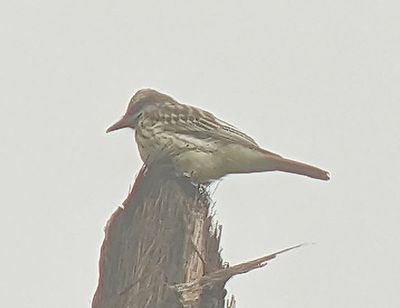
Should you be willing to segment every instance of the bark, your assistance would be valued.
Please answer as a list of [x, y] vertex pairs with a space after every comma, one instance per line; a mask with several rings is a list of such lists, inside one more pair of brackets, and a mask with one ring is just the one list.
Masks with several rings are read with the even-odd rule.
[[194, 185], [186, 179], [176, 177], [168, 164], [161, 163], [149, 169], [142, 168], [128, 197], [120, 208], [116, 210], [107, 223], [105, 230], [105, 238], [102, 245], [99, 266], [99, 280], [92, 304], [92, 308], [182, 308], [212, 308], [235, 307], [235, 299], [225, 300], [226, 293], [225, 285], [228, 280], [235, 275], [247, 272], [253, 269], [265, 266], [267, 261], [286, 250], [251, 261], [230, 267], [224, 265], [220, 255], [221, 228], [212, 222], [210, 210], [212, 202], [206, 188]]

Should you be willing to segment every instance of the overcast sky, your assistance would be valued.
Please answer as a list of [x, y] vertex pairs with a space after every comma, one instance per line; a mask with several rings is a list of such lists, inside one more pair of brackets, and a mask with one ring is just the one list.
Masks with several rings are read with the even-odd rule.
[[0, 12], [1, 61], [0, 76], [0, 131], [1, 205], [0, 306], [22, 308], [89, 307], [97, 283], [99, 250], [104, 236], [103, 229], [108, 218], [125, 197], [141, 163], [129, 129], [107, 136], [105, 129], [122, 115], [132, 94], [141, 87], [151, 87], [169, 94], [178, 100], [208, 110], [246, 132], [265, 148], [291, 158], [314, 164], [331, 171], [332, 181], [324, 182], [289, 174], [271, 173], [227, 176], [216, 191], [216, 218], [223, 226], [222, 246], [224, 259], [233, 265], [304, 241], [316, 244], [289, 252], [270, 262], [267, 267], [235, 278], [227, 285], [229, 293], [235, 294], [239, 307], [399, 307], [400, 263], [400, 124], [400, 22], [398, 1], [197, 1], [21, 1], [2, 2]]

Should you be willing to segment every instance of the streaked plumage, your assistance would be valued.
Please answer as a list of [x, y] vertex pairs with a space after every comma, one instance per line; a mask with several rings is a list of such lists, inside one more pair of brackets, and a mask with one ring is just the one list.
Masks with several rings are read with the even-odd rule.
[[230, 124], [219, 119], [210, 113], [195, 107], [179, 103], [169, 96], [150, 89], [144, 89], [139, 91], [132, 97], [127, 110], [122, 119], [109, 128], [107, 132], [127, 127], [135, 128], [135, 137], [142, 160], [147, 164], [151, 164], [155, 160], [165, 159], [171, 161], [178, 173], [191, 178], [194, 182], [203, 183], [220, 178], [230, 173], [244, 173], [270, 171], [281, 171], [300, 174], [323, 180], [329, 180], [328, 172], [318, 168], [295, 161], [286, 159], [279, 155], [260, 148], [253, 139]]

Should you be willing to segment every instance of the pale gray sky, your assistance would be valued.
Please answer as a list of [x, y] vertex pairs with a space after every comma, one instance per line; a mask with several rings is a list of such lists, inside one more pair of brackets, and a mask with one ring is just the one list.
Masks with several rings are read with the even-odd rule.
[[318, 243], [283, 255], [263, 269], [235, 278], [227, 286], [236, 296], [241, 307], [316, 307], [399, 307], [400, 264], [400, 190], [400, 106], [400, 6], [397, 1], [196, 1], [63, 1], [11, 1], [2, 3], [0, 13], [1, 58], [0, 129], [2, 145], [0, 149], [2, 222], [0, 228], [3, 251], [0, 257], [0, 307], [39, 308], [88, 307], [96, 286], [98, 257], [106, 220], [126, 196], [129, 186], [141, 164], [129, 130], [106, 136], [105, 129], [122, 114], [131, 95], [140, 87], [152, 87], [169, 94], [179, 100], [208, 110], [245, 131], [266, 148], [291, 158], [311, 163], [331, 171], [332, 180], [327, 183], [298, 176], [277, 173], [229, 176], [220, 184], [216, 193], [217, 220], [224, 226], [222, 245], [224, 259], [233, 264], [303, 242]]

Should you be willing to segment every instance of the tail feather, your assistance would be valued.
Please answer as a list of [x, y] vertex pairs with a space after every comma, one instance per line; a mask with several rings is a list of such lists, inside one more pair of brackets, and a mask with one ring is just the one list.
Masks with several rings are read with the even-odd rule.
[[225, 167], [223, 174], [240, 173], [262, 172], [269, 171], [279, 171], [298, 174], [321, 180], [330, 180], [329, 172], [307, 164], [285, 158], [275, 153], [259, 148], [239, 147], [235, 144], [230, 147], [228, 145], [225, 150], [225, 160], [223, 164]]
[[313, 166], [296, 161], [287, 159], [280, 157], [272, 157], [269, 159], [273, 160], [268, 164], [271, 166], [277, 171], [281, 171], [286, 172], [298, 174], [321, 180], [329, 180], [330, 178], [329, 172]]
[[252, 157], [254, 158], [253, 163], [254, 163], [253, 167], [257, 166], [258, 171], [279, 171], [297, 174], [306, 176], [317, 179], [324, 180], [329, 180], [330, 178], [329, 172], [321, 169], [317, 167], [303, 163], [298, 161], [287, 159], [279, 155], [269, 151], [259, 148], [257, 157]]

